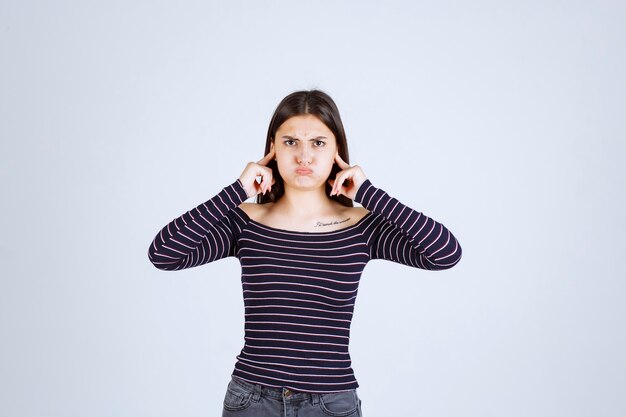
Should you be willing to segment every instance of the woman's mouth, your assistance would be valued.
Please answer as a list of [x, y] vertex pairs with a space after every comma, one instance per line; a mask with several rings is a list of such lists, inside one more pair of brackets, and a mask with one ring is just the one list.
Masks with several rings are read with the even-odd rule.
[[312, 170], [304, 168], [298, 168], [297, 170], [296, 168], [296, 173], [301, 174], [308, 174], [312, 173]]

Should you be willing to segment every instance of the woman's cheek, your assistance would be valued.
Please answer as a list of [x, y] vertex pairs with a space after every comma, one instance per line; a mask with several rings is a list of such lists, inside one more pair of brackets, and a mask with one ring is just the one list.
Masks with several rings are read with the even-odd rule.
[[324, 175], [323, 175], [325, 178], [329, 178], [331, 174], [333, 165], [334, 164], [330, 164], [330, 165], [325, 168], [327, 169], [324, 169]]

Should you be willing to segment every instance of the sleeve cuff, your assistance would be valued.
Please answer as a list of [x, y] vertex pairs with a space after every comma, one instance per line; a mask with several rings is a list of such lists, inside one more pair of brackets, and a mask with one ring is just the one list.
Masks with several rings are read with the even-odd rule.
[[376, 188], [374, 187], [369, 179], [366, 179], [360, 186], [355, 195], [354, 201], [355, 201], [364, 206], [365, 208], [364, 200], [365, 202], [366, 197], [373, 193], [374, 192]]
[[233, 189], [239, 198], [238, 204], [240, 204], [249, 198], [245, 189], [240, 179], [237, 179], [236, 181], [232, 183], [229, 187]]

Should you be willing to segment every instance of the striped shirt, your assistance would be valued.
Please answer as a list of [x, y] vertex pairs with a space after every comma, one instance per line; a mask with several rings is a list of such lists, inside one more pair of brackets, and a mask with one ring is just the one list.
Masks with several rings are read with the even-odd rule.
[[148, 256], [155, 267], [164, 270], [178, 270], [194, 267], [231, 256], [238, 258], [242, 268], [242, 284], [245, 312], [245, 343], [236, 361], [233, 375], [249, 382], [277, 388], [283, 387], [296, 391], [321, 393], [343, 391], [359, 387], [351, 363], [349, 348], [350, 327], [361, 273], [369, 260], [382, 259], [425, 270], [441, 270], [450, 268], [460, 261], [462, 253], [458, 241], [445, 226], [403, 204], [367, 180], [358, 189], [354, 200], [370, 211], [355, 224], [342, 229], [326, 232], [298, 232], [269, 227], [252, 219], [238, 206], [248, 198], [242, 183], [238, 179], [212, 198], [170, 222], [158, 233], [149, 247]]

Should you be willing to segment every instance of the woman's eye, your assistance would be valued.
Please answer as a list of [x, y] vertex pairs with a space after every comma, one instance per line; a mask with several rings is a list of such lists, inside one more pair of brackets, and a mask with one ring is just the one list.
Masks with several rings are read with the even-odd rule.
[[[314, 142], [316, 145], [316, 147], [321, 147], [325, 146], [325, 142], [321, 140], [319, 140]], [[292, 144], [296, 144], [294, 140], [286, 140], [285, 139], [284, 144], [288, 146], [292, 146]]]

